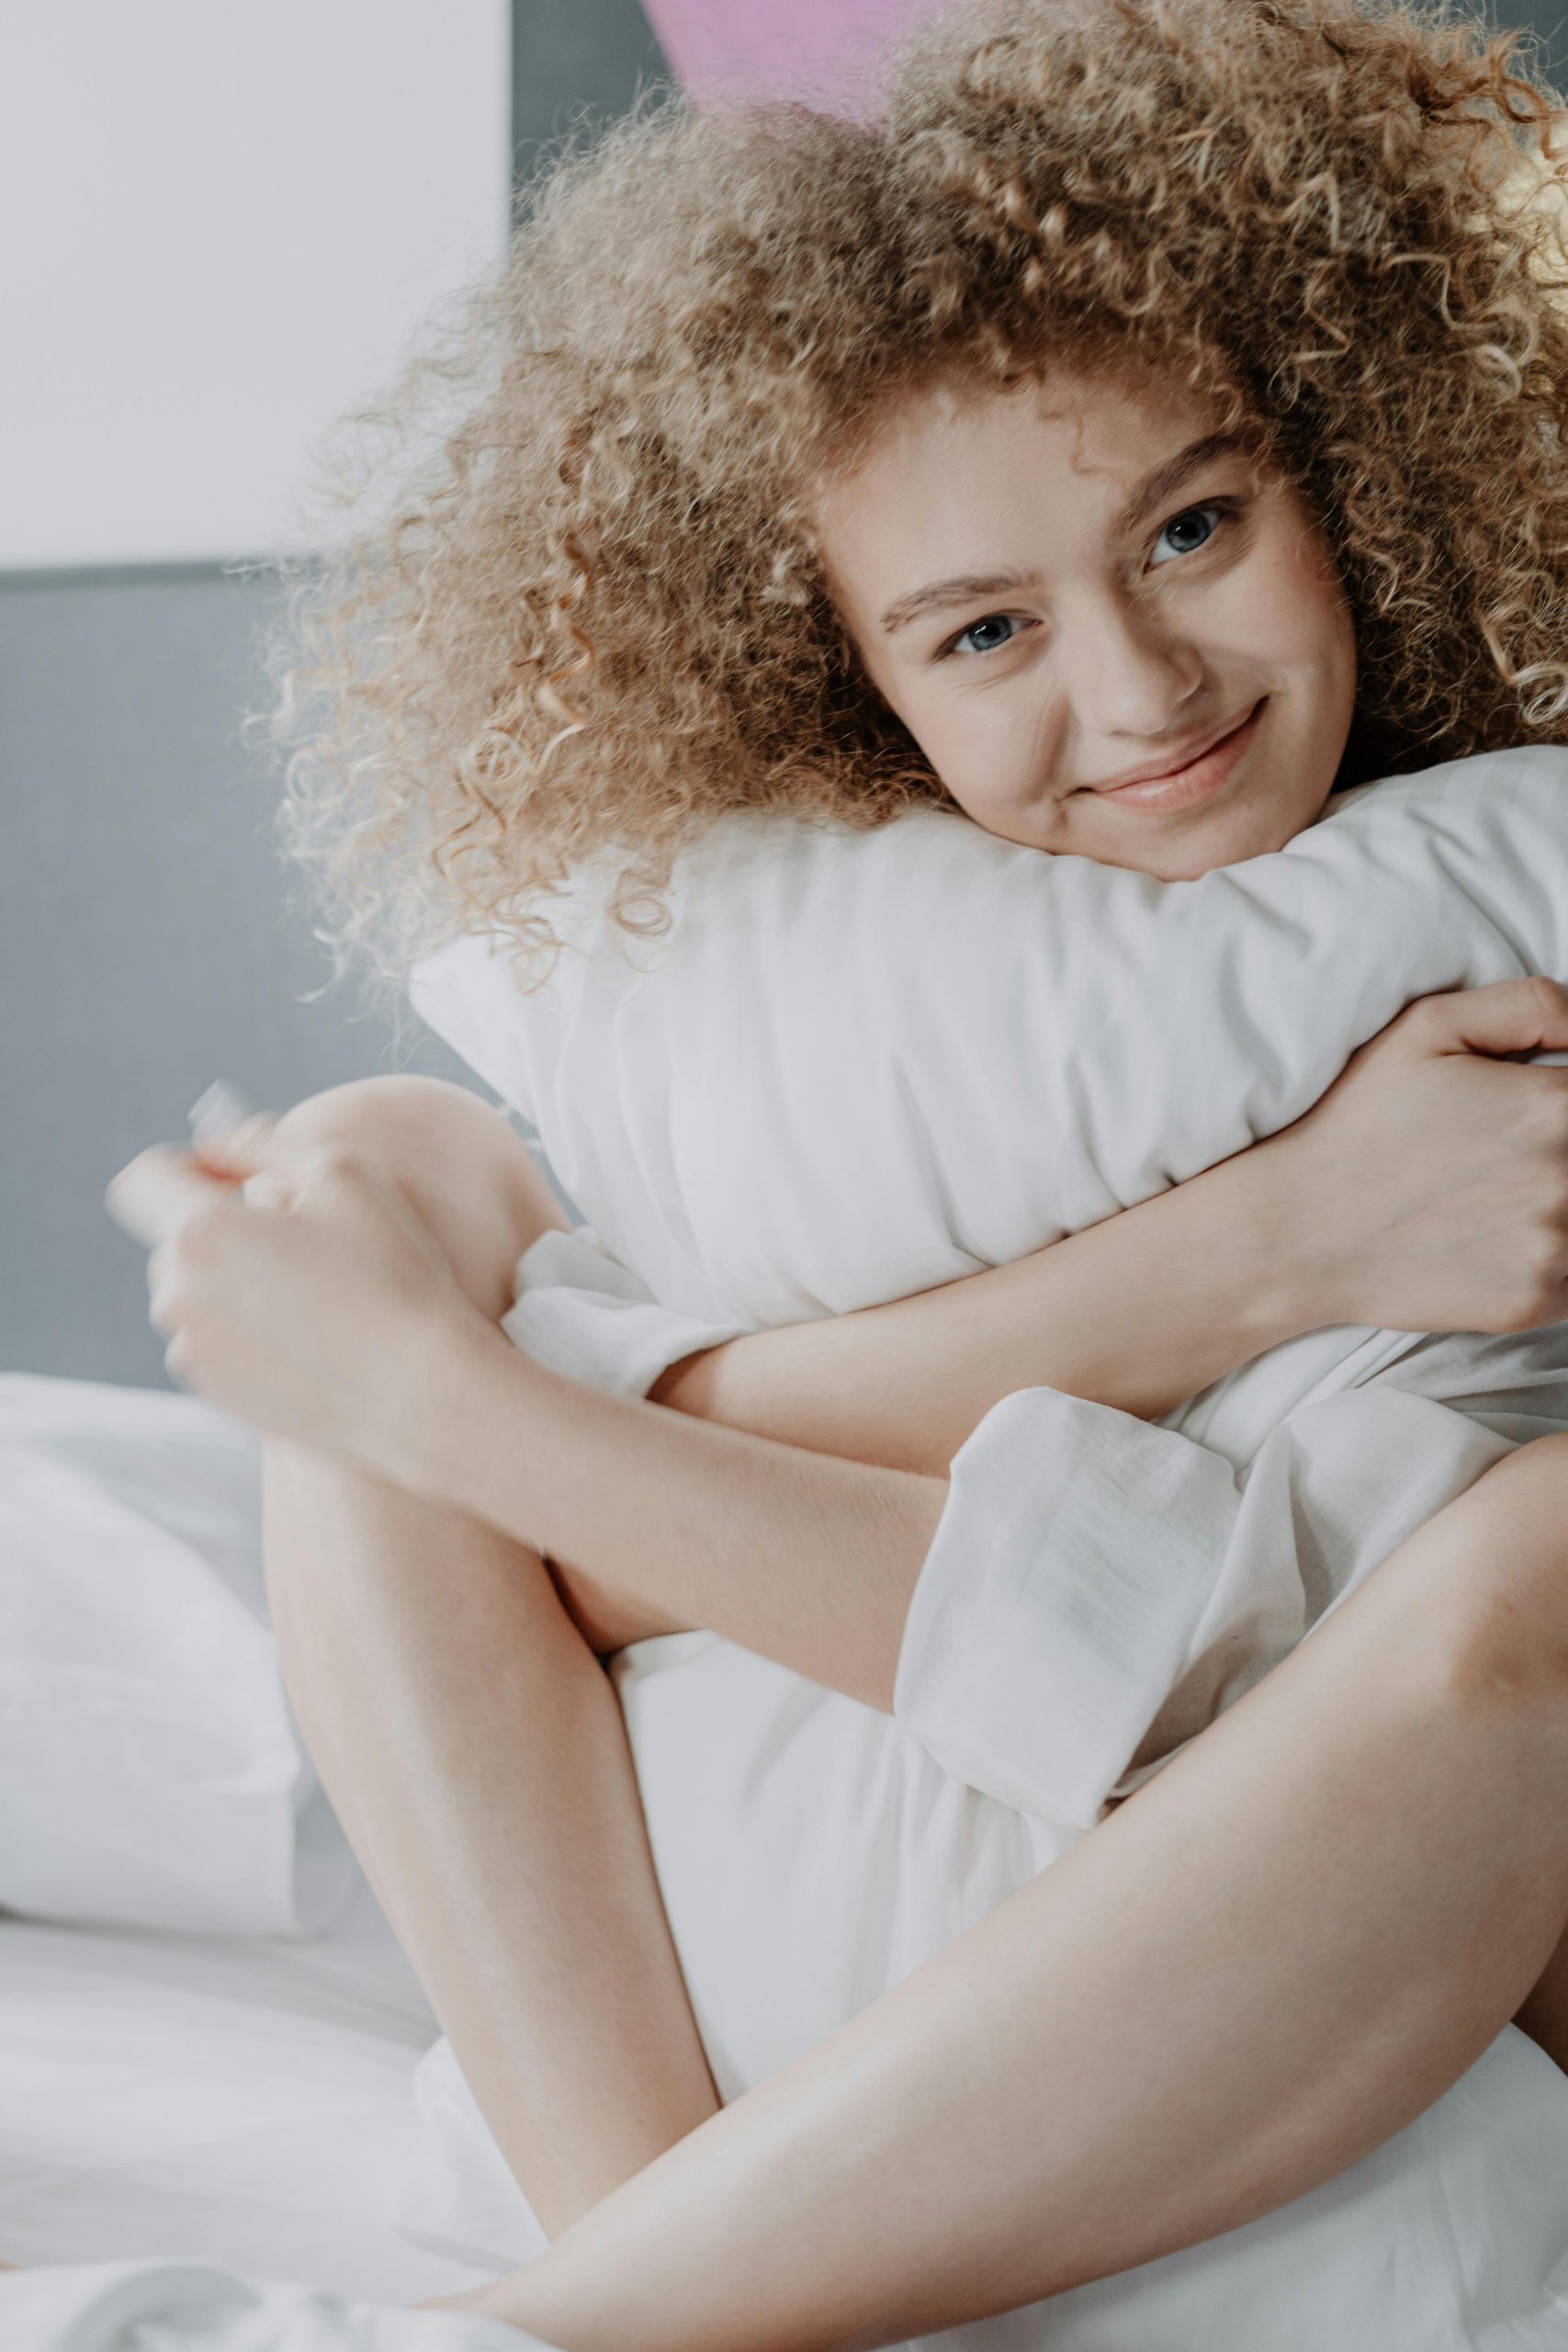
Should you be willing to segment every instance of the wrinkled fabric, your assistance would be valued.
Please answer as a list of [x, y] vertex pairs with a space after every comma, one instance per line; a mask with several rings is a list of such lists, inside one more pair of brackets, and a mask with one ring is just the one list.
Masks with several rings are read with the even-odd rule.
[[0, 2341], [8, 2352], [525, 2352], [540, 2341], [498, 2322], [464, 2313], [389, 2311], [292, 2286], [248, 2282], [203, 2265], [157, 2261], [111, 2264], [0, 2275]]
[[0, 1908], [56, 1919], [204, 1934], [310, 1933], [345, 1902], [356, 1874], [292, 1719], [265, 1611], [261, 1573], [259, 1453], [254, 1433], [197, 1398], [11, 1374], [0, 1377]]
[[[932, 1756], [975, 1788], [1066, 1826], [1087, 1827], [1258, 1681], [1406, 1538], [1519, 1442], [1568, 1427], [1568, 1324], [1510, 1339], [1438, 1337], [1405, 1342], [1387, 1362], [1369, 1352], [1361, 1378], [1338, 1386], [1343, 1363], [1238, 1461], [1182, 1433], [1044, 1388], [1003, 1399], [954, 1458], [948, 1504], [915, 1589], [899, 1657], [894, 1712]], [[1203, 1403], [1169, 1417], [1204, 1419]]]

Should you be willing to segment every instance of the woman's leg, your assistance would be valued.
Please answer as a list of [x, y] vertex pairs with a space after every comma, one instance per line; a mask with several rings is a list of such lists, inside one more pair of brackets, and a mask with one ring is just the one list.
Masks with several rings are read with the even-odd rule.
[[459, 2302], [509, 2318], [574, 2352], [788, 2352], [877, 2344], [952, 2326], [1148, 2260], [1274, 2209], [1342, 2169], [1419, 2113], [1480, 2054], [1540, 1977], [1568, 1921], [1568, 1437], [1522, 1448], [1408, 1542], [1285, 1663], [1072, 1852], [829, 2041], [720, 2113], [587, 2215], [526, 2270]]
[[1513, 2020], [1551, 2058], [1561, 2070], [1568, 2074], [1568, 1932], [1566, 1932]]
[[[552, 2234], [712, 2112], [717, 2104], [660, 1901], [618, 1704], [606, 1675], [570, 1622], [538, 1556], [478, 1522], [415, 1500], [339, 1462], [271, 1440], [263, 1450], [267, 1583], [288, 1685], [321, 1778], [535, 2213]], [[459, 1281], [487, 1315], [505, 1312], [516, 1257], [559, 1214], [523, 1145], [498, 1113], [455, 1087], [405, 1079], [368, 1081], [312, 1099], [286, 1116], [278, 1142], [350, 1144], [393, 1174], [453, 1259]]]

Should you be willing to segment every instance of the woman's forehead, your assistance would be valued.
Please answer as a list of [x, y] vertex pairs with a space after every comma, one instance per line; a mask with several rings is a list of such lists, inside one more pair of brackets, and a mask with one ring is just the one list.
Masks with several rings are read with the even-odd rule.
[[1196, 391], [1174, 374], [1168, 379], [1146, 372], [1112, 373], [1062, 366], [1005, 388], [946, 378], [889, 394], [858, 424], [839, 464], [826, 463], [814, 488], [813, 507], [825, 517], [841, 509], [846, 496], [895, 497], [956, 468], [981, 475], [991, 468], [1048, 465], [1055, 474], [1111, 484], [1150, 467], [1192, 441], [1226, 431], [1238, 441], [1257, 429], [1235, 419], [1230, 404]]
[[1162, 478], [1169, 478], [1173, 495], [1193, 467], [1252, 447], [1247, 436], [1230, 430], [1218, 406], [1183, 386], [1055, 370], [1035, 381], [1003, 389], [942, 382], [891, 399], [858, 443], [852, 463], [822, 478], [814, 509], [818, 536], [830, 567], [840, 571], [907, 563], [938, 539], [958, 547], [1052, 522], [1115, 531], [1133, 523], [1142, 489], [1156, 496]]

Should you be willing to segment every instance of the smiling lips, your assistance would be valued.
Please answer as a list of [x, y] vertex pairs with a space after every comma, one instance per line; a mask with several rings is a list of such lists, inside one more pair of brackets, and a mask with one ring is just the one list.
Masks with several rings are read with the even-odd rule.
[[1145, 811], [1175, 812], [1196, 807], [1217, 793], [1254, 739], [1263, 704], [1260, 699], [1239, 722], [1227, 722], [1221, 732], [1201, 740], [1196, 749], [1179, 764], [1153, 773], [1145, 772], [1122, 783], [1081, 787], [1111, 803]]

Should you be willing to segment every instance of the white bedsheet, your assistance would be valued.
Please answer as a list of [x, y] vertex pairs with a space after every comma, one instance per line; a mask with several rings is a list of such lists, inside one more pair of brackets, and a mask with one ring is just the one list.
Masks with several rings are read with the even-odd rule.
[[[129, 2323], [81, 2315], [135, 2272], [133, 2307], [197, 2310], [188, 2278], [138, 2269], [153, 2257], [392, 2307], [457, 2291], [491, 2274], [412, 2245], [392, 2228], [391, 2209], [415, 2145], [411, 2073], [434, 2028], [428, 2008], [367, 1889], [337, 1926], [321, 1939], [196, 1939], [0, 1920], [0, 2256], [28, 2266], [73, 2266], [25, 2280], [0, 2275], [0, 2345], [6, 2352], [143, 2352]], [[287, 2345], [404, 2347], [404, 2339], [315, 2310], [310, 2333], [257, 2334], [236, 2288], [231, 2331], [220, 2299], [210, 2303], [206, 2333], [168, 2335], [168, 2347]], [[406, 2352], [424, 2352], [423, 2321], [412, 2321]], [[115, 2264], [99, 2280], [76, 2278], [74, 2266]], [[491, 2346], [498, 2331], [488, 2325], [472, 2344]], [[446, 2329], [450, 2352], [468, 2343]]]
[[197, 1399], [92, 1383], [0, 1374], [0, 1908], [74, 1922], [201, 1935], [288, 1935], [324, 1925], [344, 1900], [355, 1873], [293, 1722], [267, 1620], [261, 1567], [259, 1453], [253, 1431]]
[[184, 1939], [5, 1921], [0, 1931], [0, 2256], [28, 2263], [172, 2254], [395, 2301], [450, 2290], [457, 2275], [445, 2260], [412, 2249], [387, 2227], [388, 2199], [411, 2136], [411, 2067], [432, 2030], [430, 2012], [366, 1890], [338, 1928], [319, 1939]]
[[434, 2027], [427, 2004], [321, 1797], [284, 1696], [260, 1578], [257, 1449], [253, 1432], [192, 1398], [15, 1374], [0, 1377], [0, 2256], [29, 2267], [0, 2277], [0, 2352], [491, 2352], [525, 2340], [491, 2322], [403, 2308], [492, 2277], [422, 2237], [416, 2199], [406, 2233], [394, 2222], [420, 2140], [411, 2078]]
[[520, 2352], [535, 2340], [497, 2323], [455, 2314], [391, 2312], [290, 2286], [254, 2284], [203, 2266], [155, 2263], [104, 2266], [0, 2279], [0, 2329], [9, 2352]]

